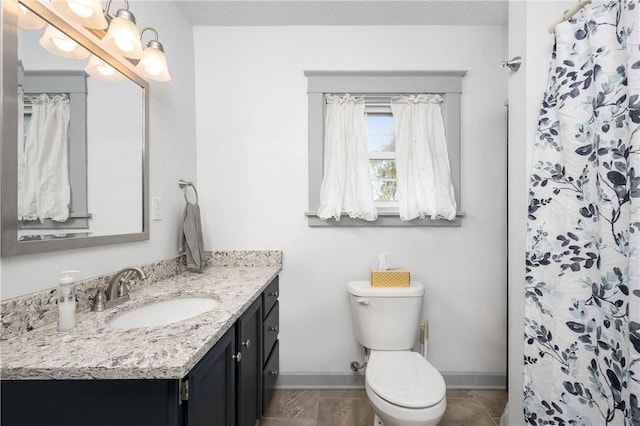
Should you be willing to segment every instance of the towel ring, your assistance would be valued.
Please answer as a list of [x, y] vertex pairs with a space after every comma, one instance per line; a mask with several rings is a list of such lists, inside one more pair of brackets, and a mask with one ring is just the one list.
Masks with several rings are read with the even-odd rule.
[[183, 189], [185, 201], [188, 203], [190, 202], [188, 198], [188, 187], [192, 188], [195, 194], [196, 199], [194, 204], [198, 204], [198, 194], [196, 189], [193, 183], [185, 180], [184, 179], [180, 179], [178, 183], [179, 187]]

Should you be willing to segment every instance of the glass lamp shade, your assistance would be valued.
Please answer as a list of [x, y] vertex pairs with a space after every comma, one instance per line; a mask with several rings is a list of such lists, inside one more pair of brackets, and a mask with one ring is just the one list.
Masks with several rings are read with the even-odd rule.
[[102, 40], [105, 46], [127, 58], [136, 59], [140, 59], [143, 55], [141, 42], [140, 41], [137, 27], [135, 21], [135, 17], [128, 10], [120, 9], [117, 13], [115, 18], [110, 22], [108, 31]]
[[109, 81], [120, 81], [124, 79], [124, 75], [95, 55], [91, 55], [88, 64], [85, 69], [88, 74], [99, 79]]
[[171, 78], [168, 72], [167, 60], [162, 45], [157, 40], [152, 40], [148, 42], [147, 46], [144, 50], [142, 58], [135, 67], [137, 72], [146, 78], [157, 81], [165, 82], [170, 81]]
[[102, 9], [101, 0], [52, 0], [51, 3], [54, 9], [66, 18], [85, 27], [96, 29], [106, 29], [108, 25]]
[[26, 29], [39, 29], [45, 26], [45, 21], [24, 6], [19, 4], [18, 18], [18, 22], [20, 27]]
[[68, 36], [51, 25], [48, 25], [43, 36], [39, 40], [41, 46], [52, 53], [61, 56], [73, 59], [83, 59], [89, 57], [89, 52]]

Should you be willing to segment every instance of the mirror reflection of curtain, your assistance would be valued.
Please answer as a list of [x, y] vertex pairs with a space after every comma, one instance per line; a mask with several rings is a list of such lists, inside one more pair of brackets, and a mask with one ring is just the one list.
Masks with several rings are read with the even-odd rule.
[[19, 135], [21, 144], [18, 151], [18, 220], [41, 220], [50, 219], [62, 222], [66, 221], [69, 215], [70, 191], [68, 165], [68, 133], [70, 117], [69, 99], [67, 95], [53, 95], [42, 94], [35, 97], [23, 96], [31, 105], [31, 117], [24, 138]]
[[[22, 155], [23, 151], [24, 143], [25, 110], [24, 105], [25, 101], [26, 101], [22, 86], [20, 84], [18, 87], [18, 124], [17, 128], [18, 148], [18, 175], [21, 176], [24, 165], [24, 156]], [[21, 192], [20, 183], [18, 183], [18, 198], [21, 199]]]

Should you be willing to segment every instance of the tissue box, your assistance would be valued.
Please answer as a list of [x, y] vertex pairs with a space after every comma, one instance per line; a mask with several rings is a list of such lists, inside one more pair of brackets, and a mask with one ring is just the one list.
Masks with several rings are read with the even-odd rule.
[[399, 268], [395, 268], [386, 270], [372, 269], [370, 271], [370, 284], [374, 287], [410, 287], [410, 275], [409, 271]]

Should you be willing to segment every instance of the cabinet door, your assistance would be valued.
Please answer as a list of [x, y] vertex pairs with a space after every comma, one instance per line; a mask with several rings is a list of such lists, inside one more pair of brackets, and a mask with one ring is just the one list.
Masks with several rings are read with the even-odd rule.
[[262, 316], [262, 304], [260, 298], [248, 308], [237, 323], [237, 352], [242, 353], [241, 361], [237, 364], [238, 370], [237, 393], [237, 426], [254, 426], [261, 415], [261, 404], [262, 398], [261, 394], [262, 344], [261, 338]]
[[262, 400], [263, 408], [263, 412], [266, 411], [272, 396], [275, 385], [279, 372], [279, 344], [277, 340], [265, 365], [263, 375], [263, 402]]
[[236, 345], [235, 336], [236, 331], [233, 326], [191, 371], [188, 375], [188, 385], [187, 418], [186, 425], [191, 426], [235, 426], [235, 390], [236, 362], [234, 358]]

